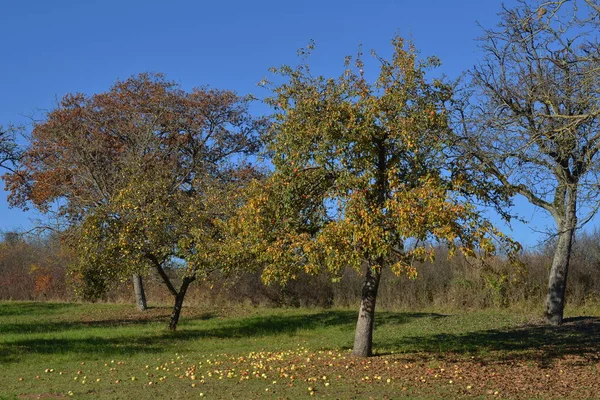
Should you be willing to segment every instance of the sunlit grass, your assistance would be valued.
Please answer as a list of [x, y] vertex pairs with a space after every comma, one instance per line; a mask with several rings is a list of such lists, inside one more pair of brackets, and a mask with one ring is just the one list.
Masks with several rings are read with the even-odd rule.
[[519, 329], [525, 323], [536, 319], [535, 315], [504, 310], [492, 310], [464, 313], [430, 313], [378, 311], [376, 320], [375, 347], [378, 357], [367, 360], [351, 358], [350, 353], [356, 316], [355, 310], [234, 308], [226, 310], [187, 309], [178, 331], [172, 334], [165, 328], [169, 308], [155, 307], [141, 314], [130, 305], [0, 302], [0, 367], [3, 377], [0, 393], [5, 398], [36, 396], [69, 396], [105, 399], [124, 398], [264, 398], [298, 398], [313, 396], [329, 398], [402, 397], [433, 398], [492, 394], [498, 390], [474, 378], [461, 383], [448, 364], [476, 360], [495, 362], [509, 358], [518, 362], [529, 360], [538, 364], [542, 358], [558, 358], [574, 354], [597, 352], [597, 339], [585, 330], [555, 330], [537, 325]]

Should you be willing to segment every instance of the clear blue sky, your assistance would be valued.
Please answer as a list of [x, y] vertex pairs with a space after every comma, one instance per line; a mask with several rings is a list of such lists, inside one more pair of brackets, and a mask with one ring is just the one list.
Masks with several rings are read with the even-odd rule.
[[[345, 54], [355, 54], [358, 44], [362, 43], [366, 54], [372, 49], [389, 55], [389, 41], [396, 34], [412, 39], [424, 56], [437, 55], [444, 63], [439, 72], [454, 78], [475, 64], [479, 57], [476, 39], [482, 32], [477, 23], [489, 28], [497, 23], [501, 2], [486, 0], [426, 0], [322, 1], [306, 0], [294, 1], [232, 0], [228, 1], [84, 0], [0, 0], [0, 124], [28, 122], [27, 116], [43, 117], [43, 111], [53, 108], [57, 99], [70, 92], [94, 93], [104, 91], [116, 80], [144, 71], [162, 72], [185, 88], [203, 85], [261, 95], [257, 82], [269, 74], [267, 68], [285, 63], [293, 64], [297, 61], [296, 50], [313, 38], [318, 46], [310, 63], [321, 73], [339, 73]], [[32, 226], [37, 214], [8, 208], [3, 194], [0, 198], [0, 230], [26, 229]], [[542, 214], [520, 204], [519, 209], [525, 218], [534, 220], [535, 228], [541, 230], [553, 223]], [[517, 224], [513, 235], [525, 244], [534, 244], [539, 236], [526, 226]], [[503, 2], [510, 6], [515, 0]]]

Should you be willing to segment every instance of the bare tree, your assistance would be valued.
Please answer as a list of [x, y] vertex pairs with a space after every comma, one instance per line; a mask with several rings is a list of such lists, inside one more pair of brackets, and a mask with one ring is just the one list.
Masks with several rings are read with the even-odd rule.
[[15, 136], [22, 129], [19, 127], [11, 125], [5, 127], [0, 124], [0, 167], [1, 167], [12, 172], [19, 159], [20, 155], [19, 149], [16, 143]]
[[522, 195], [532, 204], [550, 213], [556, 224], [556, 246], [549, 277], [545, 314], [548, 322], [554, 324], [562, 324], [566, 285], [574, 233], [576, 229], [590, 220], [600, 206], [600, 188], [598, 176], [600, 169], [600, 62], [597, 32], [600, 7], [597, 0], [569, 0], [536, 2], [520, 0], [514, 8], [503, 7], [500, 24], [494, 29], [486, 29], [481, 41], [485, 59], [470, 72], [473, 86], [470, 110], [466, 113], [462, 107], [463, 146], [481, 171], [486, 173], [512, 193]]

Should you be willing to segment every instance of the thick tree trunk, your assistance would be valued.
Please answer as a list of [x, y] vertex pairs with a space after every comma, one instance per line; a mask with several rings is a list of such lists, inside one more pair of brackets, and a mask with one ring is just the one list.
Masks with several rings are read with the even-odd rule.
[[[380, 257], [375, 260], [375, 265], [368, 265], [362, 291], [361, 301], [356, 329], [352, 355], [358, 357], [368, 357], [372, 355], [373, 335], [374, 325], [375, 309], [378, 290], [382, 269], [385, 261], [383, 257]], [[385, 205], [387, 190], [387, 150], [384, 138], [377, 140], [377, 174], [374, 195], [375, 193], [374, 204], [378, 209], [382, 209]]]
[[184, 300], [187, 290], [189, 286], [195, 279], [195, 277], [184, 277], [180, 288], [175, 297], [175, 302], [170, 319], [169, 326], [169, 330], [174, 331], [176, 330]]
[[359, 357], [368, 357], [372, 355], [372, 349], [375, 309], [378, 289], [381, 273], [381, 266], [367, 267], [365, 280], [362, 291], [361, 305], [360, 306], [358, 320], [356, 327], [354, 345], [352, 355]]
[[147, 310], [147, 306], [144, 288], [143, 283], [142, 276], [138, 274], [134, 274], [132, 277], [132, 280], [134, 288], [136, 303], [137, 307], [139, 311], [143, 311]]
[[548, 323], [554, 325], [558, 325], [562, 324], [565, 301], [565, 296], [569, 264], [577, 219], [575, 212], [575, 205], [569, 208], [568, 214], [558, 225], [559, 229], [558, 238], [549, 277], [548, 291], [546, 301], [546, 318]]

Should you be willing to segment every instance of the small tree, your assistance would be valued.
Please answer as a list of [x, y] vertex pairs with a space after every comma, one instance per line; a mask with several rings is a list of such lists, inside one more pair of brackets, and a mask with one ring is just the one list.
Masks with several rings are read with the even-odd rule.
[[599, 5], [594, 0], [533, 2], [522, 0], [513, 8], [504, 8], [501, 14], [501, 22], [497, 29], [487, 29], [483, 38], [484, 60], [470, 72], [476, 93], [469, 113], [463, 114], [464, 132], [462, 143], [467, 157], [471, 157], [483, 172], [503, 185], [507, 191], [524, 196], [531, 204], [548, 212], [556, 222], [556, 246], [550, 271], [545, 313], [549, 324], [561, 324], [563, 317], [566, 285], [572, 246], [575, 230], [590, 219], [597, 211], [600, 199], [597, 173], [600, 167], [600, 45], [597, 34]]
[[[131, 174], [131, 183], [120, 191], [110, 202], [88, 215], [72, 237], [72, 244], [78, 251], [79, 259], [72, 271], [83, 297], [94, 298], [116, 283], [135, 272], [142, 273], [151, 270], [156, 271], [174, 299], [173, 310], [169, 322], [169, 330], [176, 330], [186, 294], [190, 284], [199, 278], [208, 277], [210, 273], [222, 267], [218, 257], [228, 249], [221, 249], [222, 240], [221, 225], [233, 212], [235, 193], [241, 190], [250, 176], [255, 176], [251, 169], [230, 170], [227, 181], [224, 174], [217, 178], [197, 175], [191, 183], [190, 190], [183, 190], [169, 169], [160, 166], [156, 168], [149, 166], [143, 174]], [[179, 285], [169, 276], [168, 269], [174, 270], [181, 279]]]
[[345, 267], [364, 268], [365, 276], [353, 350], [355, 356], [371, 356], [375, 307], [382, 268], [390, 268], [397, 274], [404, 272], [416, 277], [412, 261], [434, 256], [431, 241], [442, 241], [448, 244], [453, 252], [460, 250], [472, 256], [477, 248], [490, 253], [495, 247], [490, 236], [495, 231], [464, 198], [471, 193], [466, 177], [447, 163], [446, 150], [451, 138], [445, 104], [453, 96], [450, 87], [437, 80], [428, 83], [425, 71], [439, 62], [433, 58], [419, 62], [414, 47], [397, 38], [392, 41], [394, 54], [390, 61], [377, 57], [380, 67], [380, 75], [372, 84], [365, 79], [363, 62], [360, 54], [354, 62], [348, 56], [345, 71], [338, 79], [313, 76], [305, 63], [296, 68], [285, 66], [272, 70], [286, 81], [280, 85], [266, 84], [273, 90], [273, 97], [266, 101], [276, 109], [275, 121], [266, 141], [276, 169], [267, 183], [252, 186], [247, 202], [232, 222], [230, 256], [232, 263], [257, 262], [264, 267], [263, 278], [266, 282], [293, 279], [299, 267], [311, 273], [323, 267], [337, 274]]

